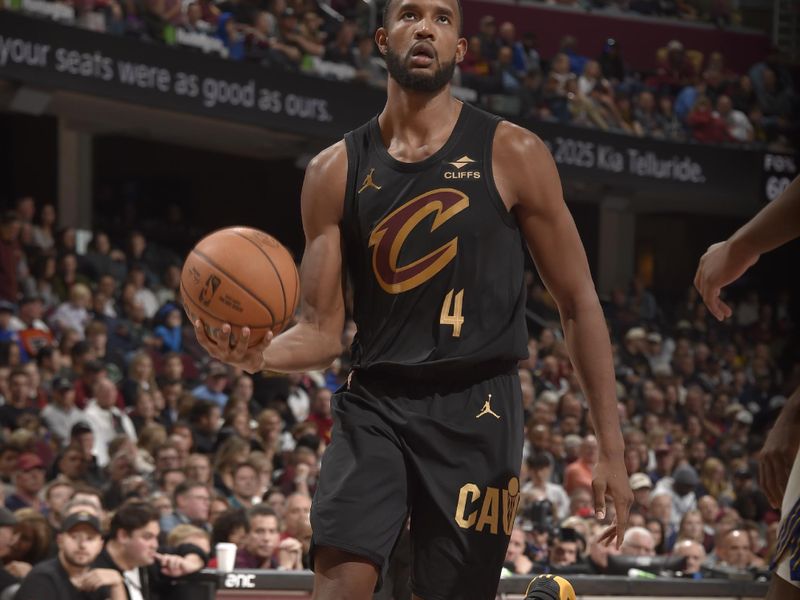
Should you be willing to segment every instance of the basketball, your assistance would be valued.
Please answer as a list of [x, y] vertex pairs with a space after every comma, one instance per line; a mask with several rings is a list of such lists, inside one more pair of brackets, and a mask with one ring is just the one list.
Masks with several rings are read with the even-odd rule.
[[211, 340], [216, 342], [224, 323], [231, 324], [233, 344], [239, 338], [241, 327], [248, 326], [251, 331], [249, 345], [254, 346], [261, 342], [268, 331], [278, 334], [290, 321], [297, 306], [299, 295], [299, 277], [293, 258], [287, 249], [273, 237], [256, 229], [245, 227], [230, 227], [215, 231], [199, 241], [186, 258], [181, 272], [180, 291], [185, 311], [192, 322], [201, 319]]

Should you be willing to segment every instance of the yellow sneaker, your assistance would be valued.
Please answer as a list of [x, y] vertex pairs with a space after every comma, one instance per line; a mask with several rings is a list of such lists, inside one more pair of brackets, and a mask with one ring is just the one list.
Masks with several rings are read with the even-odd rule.
[[576, 594], [570, 582], [562, 577], [549, 574], [544, 574], [537, 576], [531, 580], [526, 591], [525, 600], [576, 600]]

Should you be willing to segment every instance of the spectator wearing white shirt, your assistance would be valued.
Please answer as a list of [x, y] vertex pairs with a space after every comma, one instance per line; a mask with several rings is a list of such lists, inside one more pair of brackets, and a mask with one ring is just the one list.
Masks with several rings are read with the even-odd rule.
[[556, 519], [560, 521], [568, 517], [570, 513], [570, 500], [563, 487], [550, 481], [552, 474], [553, 467], [550, 456], [545, 453], [535, 453], [526, 460], [531, 480], [522, 487], [522, 494], [526, 502], [547, 500], [552, 504]]
[[599, 62], [595, 60], [589, 60], [586, 64], [582, 73], [578, 79], [578, 94], [583, 97], [588, 97], [592, 91], [600, 81], [602, 77], [602, 73]]
[[70, 289], [69, 296], [69, 301], [63, 303], [59, 305], [51, 318], [51, 324], [56, 330], [63, 331], [70, 329], [74, 329], [82, 340], [84, 336], [84, 328], [91, 318], [88, 309], [91, 304], [91, 292], [87, 286], [81, 283], [74, 283]]
[[135, 264], [130, 269], [128, 275], [128, 282], [133, 284], [136, 290], [134, 294], [134, 300], [142, 305], [148, 319], [152, 319], [155, 315], [159, 307], [159, 303], [155, 293], [146, 286], [146, 272], [142, 266]]
[[85, 419], [91, 428], [94, 435], [94, 446], [93, 451], [99, 466], [104, 468], [109, 462], [108, 446], [113, 439], [121, 435], [126, 435], [136, 442], [137, 438], [134, 426], [129, 417], [117, 408], [116, 404], [117, 394], [117, 387], [107, 378], [101, 378], [96, 384], [94, 390], [94, 398], [90, 400], [85, 411]]
[[741, 111], [734, 109], [731, 98], [723, 94], [718, 97], [716, 105], [716, 109], [719, 115], [725, 123], [728, 131], [731, 137], [740, 142], [752, 142], [754, 138], [754, 129], [747, 116]]
[[84, 412], [75, 406], [75, 390], [71, 381], [65, 377], [56, 377], [52, 384], [52, 394], [50, 403], [42, 410], [41, 416], [46, 425], [59, 441], [63, 447], [70, 442], [70, 432], [73, 425], [84, 418]]

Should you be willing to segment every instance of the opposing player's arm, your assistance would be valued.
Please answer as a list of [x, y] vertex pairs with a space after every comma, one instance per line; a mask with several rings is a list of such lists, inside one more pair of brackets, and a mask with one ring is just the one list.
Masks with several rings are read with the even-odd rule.
[[[195, 323], [195, 332], [202, 346], [214, 357], [252, 373], [263, 370], [291, 372], [325, 368], [342, 352], [341, 338], [345, 313], [342, 269], [343, 265], [339, 224], [341, 219], [346, 185], [347, 159], [344, 142], [340, 142], [323, 151], [312, 160], [307, 168], [301, 194], [301, 211], [306, 240], [306, 246], [300, 269], [300, 311], [297, 325], [275, 338], [269, 332], [262, 344], [248, 349], [249, 329], [244, 327], [236, 345], [232, 347], [223, 340], [215, 342], [207, 338], [201, 322]], [[226, 324], [222, 329], [224, 335], [230, 335], [230, 327]]]
[[719, 320], [732, 316], [732, 309], [719, 298], [722, 288], [736, 280], [757, 261], [760, 255], [770, 251], [800, 236], [800, 177], [797, 177], [778, 198], [774, 200], [724, 242], [713, 244], [701, 258], [698, 267], [694, 282], [710, 312]]
[[558, 172], [549, 150], [536, 135], [518, 126], [504, 122], [498, 126], [493, 146], [493, 170], [497, 187], [508, 209], [515, 213], [542, 280], [558, 305], [571, 359], [588, 401], [600, 449], [600, 463], [594, 473], [594, 495], [596, 512], [605, 512], [605, 492], [610, 492], [614, 499], [618, 517], [617, 535], [620, 540], [627, 523], [627, 516], [632, 497], [623, 461], [624, 444], [618, 418], [615, 380], [609, 336], [590, 272], [584, 249], [572, 217], [565, 204]]

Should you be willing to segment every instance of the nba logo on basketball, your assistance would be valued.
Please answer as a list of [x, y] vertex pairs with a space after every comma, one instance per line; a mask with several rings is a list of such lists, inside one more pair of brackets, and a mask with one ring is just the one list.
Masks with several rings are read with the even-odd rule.
[[200, 301], [203, 305], [208, 306], [212, 299], [221, 282], [221, 281], [215, 274], [210, 274], [203, 288], [200, 293], [199, 298]]

